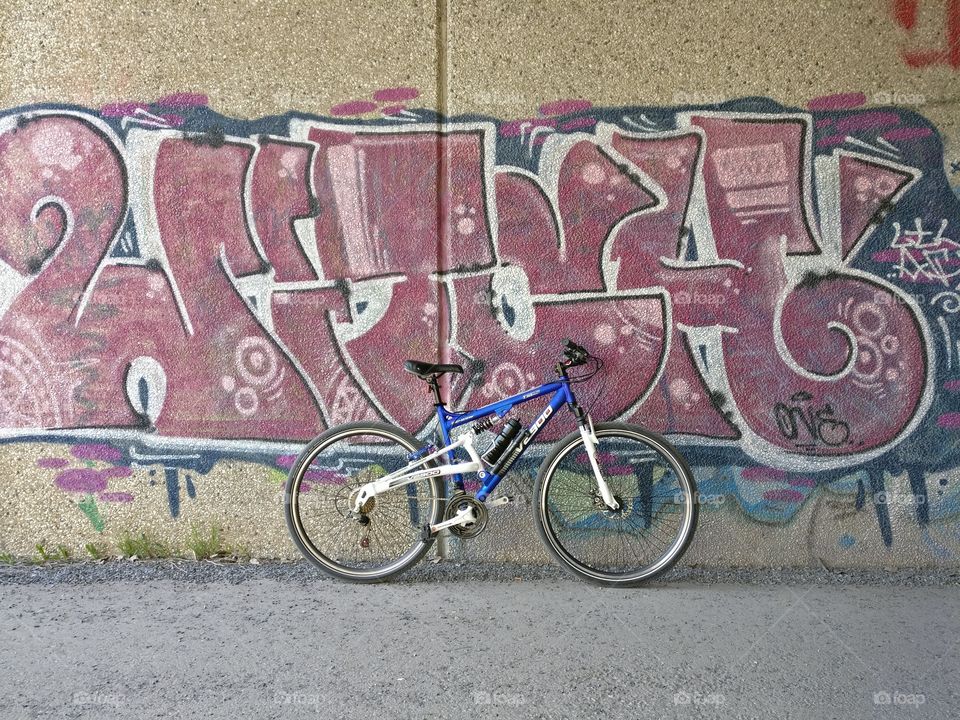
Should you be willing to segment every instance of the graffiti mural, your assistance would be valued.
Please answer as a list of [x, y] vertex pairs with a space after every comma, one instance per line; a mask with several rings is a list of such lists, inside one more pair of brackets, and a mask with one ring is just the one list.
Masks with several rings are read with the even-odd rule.
[[[955, 69], [960, 68], [960, 2], [953, 0], [935, 3], [928, 0], [894, 0], [890, 4], [890, 10], [895, 23], [905, 34], [905, 43], [900, 49], [902, 59], [909, 67], [916, 68], [940, 65], [945, 65]], [[935, 21], [924, 23], [920, 21], [920, 12], [925, 2], [939, 12]]]
[[[51, 105], [12, 109], [0, 121], [0, 430], [6, 442], [48, 440], [76, 443], [72, 457], [42, 460], [95, 526], [103, 523], [96, 504], [136, 500], [116, 484], [138, 465], [161, 462], [173, 517], [218, 457], [252, 458], [281, 470], [296, 446], [332, 424], [374, 418], [429, 433], [432, 410], [421, 383], [401, 370], [404, 359], [441, 357], [469, 368], [448, 390], [457, 405], [479, 402], [538, 382], [549, 370], [562, 337], [573, 337], [601, 355], [611, 381], [594, 387], [593, 415], [641, 423], [675, 439], [695, 465], [706, 492], [733, 495], [750, 516], [764, 522], [787, 522], [817, 488], [848, 495], [875, 516], [884, 544], [894, 540], [882, 495], [888, 478], [905, 473], [917, 498], [919, 526], [955, 527], [960, 504], [952, 450], [960, 424], [960, 239], [960, 208], [945, 178], [939, 134], [922, 116], [900, 108], [862, 108], [862, 94], [818, 99], [802, 110], [754, 98], [712, 106], [595, 108], [585, 101], [550, 102], [528, 119], [447, 118], [407, 107], [417, 91], [394, 87], [320, 117], [296, 113], [246, 122], [223, 117], [193, 94], [94, 109]], [[931, 551], [954, 551], [958, 538], [929, 533]], [[571, 429], [557, 425], [545, 441]]]

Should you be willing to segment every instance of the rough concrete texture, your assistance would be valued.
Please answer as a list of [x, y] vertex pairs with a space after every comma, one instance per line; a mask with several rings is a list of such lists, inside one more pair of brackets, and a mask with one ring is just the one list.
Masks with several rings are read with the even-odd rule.
[[958, 700], [958, 605], [956, 587], [946, 585], [900, 586], [891, 576], [878, 576], [872, 584], [836, 584], [826, 577], [780, 578], [773, 584], [744, 585], [745, 576], [710, 584], [681, 578], [635, 591], [602, 590], [533, 569], [511, 567], [462, 578], [460, 569], [432, 568], [407, 582], [365, 588], [322, 579], [291, 565], [238, 568], [175, 566], [165, 569], [124, 562], [114, 574], [111, 564], [56, 572], [52, 568], [0, 570], [0, 710], [5, 718], [273, 717], [369, 717], [372, 709], [383, 718], [627, 718], [648, 717], [815, 718], [951, 717]]
[[[311, 3], [37, 2], [15, 0], [0, 10], [0, 190], [0, 553], [26, 557], [63, 546], [76, 556], [88, 545], [113, 554], [126, 535], [145, 534], [185, 553], [192, 535], [218, 528], [234, 550], [262, 557], [291, 557], [279, 496], [290, 457], [311, 434], [342, 420], [380, 416], [422, 432], [430, 409], [420, 387], [397, 374], [404, 357], [446, 355], [473, 370], [475, 385], [454, 385], [457, 402], [475, 404], [541, 378], [555, 358], [558, 337], [576, 334], [605, 354], [611, 381], [599, 391], [595, 414], [640, 422], [671, 436], [689, 458], [708, 501], [686, 563], [705, 566], [954, 567], [960, 560], [960, 515], [957, 309], [960, 60], [951, 3], [928, 0], [899, 2], [433, 3]], [[545, 561], [525, 501], [498, 512], [484, 536], [451, 552], [463, 559]], [[528, 465], [506, 490], [529, 499], [533, 471]]]
[[[0, 534], [5, 538], [4, 551], [17, 558], [39, 558], [37, 544], [53, 555], [64, 546], [74, 558], [89, 558], [88, 545], [107, 556], [116, 555], [123, 540], [143, 533], [164, 544], [168, 553], [189, 557], [193, 536], [207, 536], [214, 526], [220, 531], [223, 553], [262, 558], [298, 558], [283, 521], [283, 476], [279, 471], [264, 472], [263, 465], [232, 461], [219, 461], [209, 473], [197, 479], [198, 497], [192, 501], [185, 495], [177, 519], [172, 521], [163, 464], [136, 469], [123, 485], [136, 501], [100, 502], [93, 518], [81, 508], [83, 500], [55, 486], [56, 471], [35, 467], [38, 459], [69, 447], [19, 443], [15, 447], [19, 469], [10, 477]], [[750, 520], [732, 497], [704, 508], [695, 540], [683, 561], [693, 567], [827, 567], [835, 569], [878, 568], [923, 568], [940, 564], [923, 549], [923, 534], [909, 505], [892, 505], [891, 521], [898, 540], [896, 552], [885, 546], [877, 531], [873, 512], [857, 512], [855, 499], [826, 492], [806, 502], [789, 523], [772, 527]], [[502, 492], [516, 498], [515, 503], [492, 511], [488, 529], [479, 537], [470, 541], [450, 540], [449, 556], [461, 562], [547, 562], [547, 557], [533, 524], [533, 509], [530, 503], [533, 479], [527, 473], [506, 480]], [[843, 534], [863, 538], [855, 547], [838, 554], [836, 549]], [[909, 493], [907, 478], [900, 478], [887, 486], [890, 493]]]

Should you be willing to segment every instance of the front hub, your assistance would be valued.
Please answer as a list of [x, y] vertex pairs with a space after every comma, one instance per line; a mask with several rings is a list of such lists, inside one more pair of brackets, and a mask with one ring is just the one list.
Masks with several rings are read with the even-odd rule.
[[593, 504], [597, 511], [609, 518], [620, 517], [624, 514], [625, 510], [624, 502], [621, 496], [614, 494], [613, 498], [618, 505], [618, 509], [613, 509], [609, 508], [598, 491], [593, 491], [592, 496]]

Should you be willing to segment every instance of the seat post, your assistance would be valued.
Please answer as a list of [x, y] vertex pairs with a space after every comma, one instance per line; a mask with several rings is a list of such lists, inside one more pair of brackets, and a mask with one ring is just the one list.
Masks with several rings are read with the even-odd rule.
[[435, 405], [439, 406], [443, 404], [440, 394], [438, 381], [439, 375], [431, 375], [427, 381], [433, 394], [435, 401]]

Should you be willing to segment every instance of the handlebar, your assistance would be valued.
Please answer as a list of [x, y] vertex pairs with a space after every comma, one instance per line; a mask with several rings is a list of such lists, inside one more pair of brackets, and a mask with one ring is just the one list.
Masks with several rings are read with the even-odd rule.
[[567, 360], [564, 364], [568, 367], [578, 366], [586, 363], [591, 356], [590, 352], [570, 339], [564, 340], [564, 356]]

